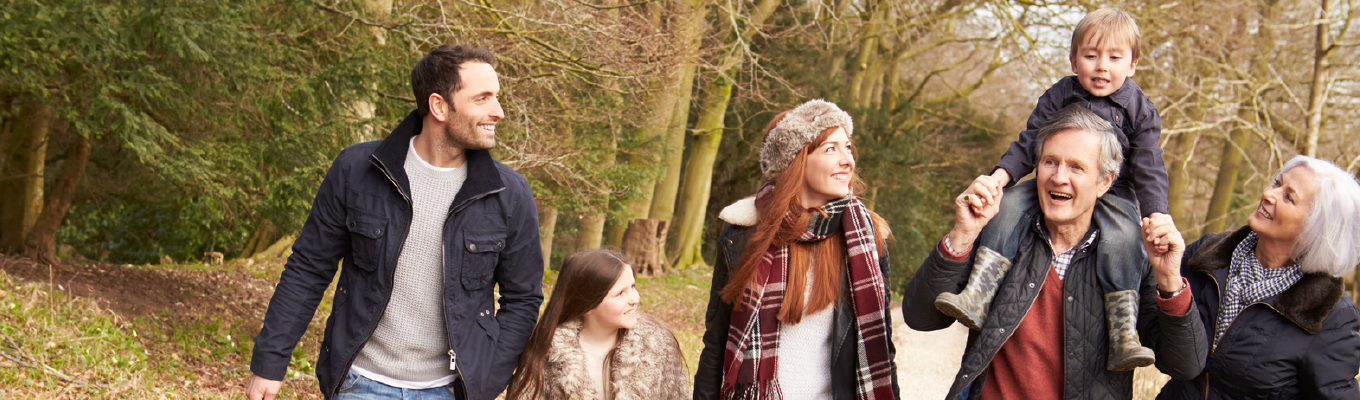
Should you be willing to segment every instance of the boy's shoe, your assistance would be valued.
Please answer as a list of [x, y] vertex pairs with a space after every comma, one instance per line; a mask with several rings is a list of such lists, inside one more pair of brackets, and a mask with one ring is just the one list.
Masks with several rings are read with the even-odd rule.
[[1012, 264], [1007, 258], [985, 246], [979, 246], [975, 258], [973, 269], [964, 290], [960, 294], [948, 293], [940, 293], [934, 303], [936, 308], [943, 313], [956, 319], [973, 330], [981, 330], [994, 295], [998, 288], [1001, 278], [1005, 276]]
[[1155, 356], [1152, 350], [1141, 345], [1136, 328], [1139, 293], [1133, 290], [1124, 290], [1105, 294], [1104, 300], [1109, 338], [1107, 369], [1113, 371], [1128, 371], [1140, 367], [1151, 365], [1155, 362]]

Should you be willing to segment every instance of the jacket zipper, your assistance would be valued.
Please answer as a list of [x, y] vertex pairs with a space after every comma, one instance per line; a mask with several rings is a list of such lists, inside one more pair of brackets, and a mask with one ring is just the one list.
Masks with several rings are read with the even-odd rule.
[[[375, 164], [407, 203], [408, 207], [412, 207], [411, 213], [413, 217], [413, 206], [411, 198], [406, 194], [392, 176], [383, 162], [375, 156], [371, 156], [371, 162]], [[447, 214], [450, 216], [475, 201], [492, 194], [502, 192], [504, 187], [478, 195], [469, 199]], [[463, 385], [463, 392], [467, 393], [466, 384], [462, 379], [461, 370], [456, 368], [456, 353], [449, 348], [450, 364], [450, 369], [455, 371]], [[446, 329], [448, 325], [447, 318], [447, 297], [442, 297], [441, 302], [445, 311], [442, 315]], [[373, 332], [371, 330], [360, 344], [359, 349], [362, 349], [371, 338]], [[346, 365], [352, 366], [355, 358], [357, 358], [358, 350], [348, 357]], [[342, 378], [332, 390], [332, 395], [337, 394], [343, 382]], [[385, 315], [386, 303], [378, 316], [379, 322]], [[390, 282], [395, 280], [395, 269], [388, 276]], [[396, 256], [399, 260], [403, 247], [398, 247]], [[445, 250], [441, 242], [441, 255]], [[385, 303], [390, 302], [390, 291], [387, 299]], [[441, 261], [441, 276], [443, 275], [442, 260]]]
[[[457, 365], [456, 352], [451, 348], [452, 344], [451, 332], [447, 332], [449, 328], [447, 311], [448, 309], [447, 300], [447, 296], [441, 296], [441, 300], [442, 310], [441, 315], [446, 328], [446, 338], [449, 342], [450, 347], [448, 351], [449, 359], [449, 369], [453, 371], [458, 377], [456, 381], [462, 386], [462, 393], [467, 394], [467, 386], [460, 369]], [[492, 194], [498, 193], [504, 190], [504, 188], [498, 188], [498, 189], [480, 194], [471, 198], [453, 207], [446, 215], [446, 219], [442, 235], [446, 236], [450, 219], [458, 212], [464, 209], [472, 203]], [[441, 275], [443, 283], [447, 285], [446, 266], [442, 263], [446, 257], [447, 247], [441, 239]]]
[[[411, 198], [404, 192], [391, 175], [382, 161], [375, 156], [371, 156], [371, 162], [376, 163], [379, 169], [394, 187], [412, 209], [411, 213], [413, 216], [413, 206]], [[371, 338], [374, 330], [376, 330], [376, 324], [373, 329], [368, 332], [356, 351], [348, 357], [346, 365], [351, 368], [358, 354]], [[379, 322], [385, 315], [387, 303], [390, 303], [391, 292], [389, 291], [384, 305], [377, 318]], [[344, 380], [342, 378], [332, 390], [332, 396], [337, 394]], [[388, 277], [390, 282], [395, 280], [395, 269], [394, 267]], [[397, 258], [399, 259], [404, 246], [397, 248]], [[409, 223], [408, 225], [408, 233], [409, 235]]]
[[[1257, 305], [1263, 305], [1278, 313], [1280, 312], [1273, 305], [1260, 301], [1251, 303], [1244, 307], [1238, 312], [1224, 329], [1223, 334], [1214, 333], [1215, 337], [1209, 355], [1212, 356], [1216, 350], [1220, 339], [1225, 336], [1227, 332], [1232, 326], [1236, 319], [1244, 312], [1251, 307]], [[1224, 292], [1217, 280], [1212, 274], [1206, 273], [1213, 282], [1219, 294], [1220, 300], [1220, 313], [1223, 303], [1223, 296]], [[1205, 387], [1204, 391], [1205, 399], [1207, 400], [1210, 391], [1209, 378], [1209, 373], [1205, 371]], [[1216, 330], [1217, 321], [1214, 321]]]

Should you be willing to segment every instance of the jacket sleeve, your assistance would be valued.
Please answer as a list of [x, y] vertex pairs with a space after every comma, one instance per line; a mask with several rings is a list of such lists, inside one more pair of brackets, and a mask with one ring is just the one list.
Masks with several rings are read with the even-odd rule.
[[[702, 338], [703, 348], [696, 369], [693, 397], [694, 400], [715, 400], [719, 398], [723, 377], [723, 359], [733, 306], [721, 299], [721, 290], [727, 283], [730, 264], [737, 260], [728, 260], [728, 249], [720, 247], [715, 261], [708, 305], [705, 315], [705, 331]], [[730, 237], [735, 227], [727, 224], [720, 237]]]
[[506, 179], [512, 186], [503, 193], [510, 193], [509, 224], [511, 230], [506, 237], [506, 249], [501, 255], [495, 270], [495, 276], [500, 296], [496, 319], [500, 329], [496, 343], [497, 349], [488, 376], [500, 380], [491, 382], [495, 388], [505, 388], [516, 367], [520, 357], [534, 328], [543, 299], [542, 287], [544, 267], [536, 208], [530, 187], [523, 177], [515, 174], [513, 179]]
[[1153, 213], [1169, 214], [1168, 187], [1168, 178], [1163, 157], [1163, 150], [1160, 146], [1161, 120], [1155, 105], [1139, 92], [1143, 105], [1143, 116], [1134, 128], [1133, 136], [1129, 138], [1128, 161], [1126, 165], [1132, 169], [1131, 174], [1135, 192], [1139, 202], [1140, 215], [1145, 217]]
[[943, 256], [940, 252], [941, 244], [937, 244], [913, 276], [904, 292], [902, 310], [904, 322], [914, 330], [929, 331], [947, 328], [954, 323], [955, 319], [944, 314], [934, 307], [934, 301], [939, 294], [947, 292], [956, 293], [960, 292], [966, 283], [968, 274], [971, 272], [972, 254], [965, 261], [954, 261]]
[[342, 160], [346, 157], [343, 151], [332, 164], [316, 194], [308, 217], [292, 248], [293, 252], [288, 258], [271, 299], [260, 331], [255, 339], [250, 368], [252, 373], [271, 380], [284, 380], [294, 347], [306, 330], [327, 288], [334, 278], [340, 260], [350, 254], [349, 232], [345, 226], [347, 214], [344, 202], [346, 166]]
[[[1163, 311], [1157, 304], [1158, 293], [1152, 271], [1145, 258], [1140, 294], [1140, 309], [1137, 323], [1142, 343], [1154, 351], [1156, 360], [1155, 365], [1158, 370], [1180, 380], [1191, 380], [1198, 376], [1205, 367], [1209, 349], [1208, 339], [1202, 319], [1192, 297], [1192, 302], [1187, 312], [1183, 315], [1170, 315]], [[1193, 253], [1188, 250], [1182, 257], [1183, 267]]]
[[1360, 317], [1348, 296], [1343, 295], [1334, 312], [1342, 315], [1334, 315], [1328, 318], [1340, 321], [1327, 324], [1319, 334], [1315, 335], [1307, 351], [1303, 356], [1298, 384], [1308, 399], [1360, 399], [1360, 389], [1357, 385], [1356, 375], [1360, 366], [1360, 336], [1357, 332], [1360, 328]]
[[1075, 83], [1074, 78], [1068, 77], [1053, 85], [1041, 96], [1026, 123], [1026, 129], [1021, 132], [1016, 140], [1012, 142], [994, 169], [999, 168], [1004, 169], [1011, 175], [1011, 179], [1007, 186], [1012, 186], [1022, 177], [1032, 172], [1034, 168], [1032, 149], [1034, 139], [1038, 131], [1050, 117], [1062, 108], [1062, 104], [1067, 96], [1071, 91], [1069, 86]]

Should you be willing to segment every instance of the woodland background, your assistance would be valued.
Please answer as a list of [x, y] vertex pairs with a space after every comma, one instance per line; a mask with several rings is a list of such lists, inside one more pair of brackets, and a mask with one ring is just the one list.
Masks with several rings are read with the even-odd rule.
[[[1274, 169], [1294, 154], [1315, 155], [1356, 173], [1360, 166], [1356, 127], [1360, 101], [1356, 0], [1160, 0], [1098, 2], [1079, 0], [245, 0], [0, 0], [0, 337], [0, 398], [239, 398], [254, 337], [286, 255], [330, 162], [346, 145], [383, 138], [414, 106], [408, 79], [411, 66], [434, 45], [474, 44], [496, 52], [507, 118], [499, 124], [496, 156], [529, 178], [538, 202], [549, 287], [560, 257], [580, 249], [617, 245], [635, 257], [648, 277], [638, 280], [648, 313], [667, 323], [695, 364], [720, 208], [757, 190], [760, 131], [775, 114], [814, 97], [836, 102], [854, 116], [858, 169], [870, 188], [863, 195], [893, 229], [891, 289], [899, 290], [951, 222], [949, 200], [976, 176], [987, 172], [1017, 133], [1042, 91], [1071, 72], [1067, 57], [1072, 27], [1086, 12], [1109, 5], [1127, 10], [1140, 22], [1144, 41], [1135, 79], [1160, 110], [1172, 214], [1188, 240], [1243, 224]], [[293, 356], [285, 396], [319, 398], [310, 376], [329, 303], [325, 301]], [[1138, 398], [1151, 398], [1165, 378], [1139, 371]], [[210, 253], [225, 253], [226, 265], [204, 263]]]
[[[1019, 129], [1040, 92], [1071, 71], [1066, 57], [1072, 24], [1094, 7], [1117, 6], [1137, 16], [1145, 41], [1135, 79], [1161, 110], [1172, 214], [1190, 238], [1240, 225], [1270, 173], [1293, 154], [1313, 154], [1356, 172], [1360, 155], [1354, 131], [1357, 113], [1356, 10], [1351, 0], [1134, 1], [830, 0], [821, 1], [625, 0], [364, 0], [207, 2], [163, 0], [4, 0], [0, 26], [0, 249], [47, 263], [75, 257], [118, 263], [201, 259], [205, 252], [222, 252], [230, 259], [283, 251], [306, 217], [313, 194], [333, 156], [349, 144], [382, 138], [413, 106], [408, 81], [409, 68], [431, 47], [444, 43], [475, 44], [498, 54], [506, 111], [495, 155], [530, 178], [539, 204], [543, 244], [554, 260], [577, 249], [616, 245], [657, 260], [658, 271], [702, 267], [718, 230], [717, 209], [757, 189], [760, 130], [774, 114], [813, 97], [837, 102], [855, 117], [859, 169], [871, 188], [864, 196], [889, 220], [897, 238], [892, 250], [895, 285], [900, 285], [948, 224], [948, 199], [977, 174], [986, 173]], [[654, 220], [636, 230], [665, 234], [664, 253], [624, 244], [625, 231], [638, 220]]]

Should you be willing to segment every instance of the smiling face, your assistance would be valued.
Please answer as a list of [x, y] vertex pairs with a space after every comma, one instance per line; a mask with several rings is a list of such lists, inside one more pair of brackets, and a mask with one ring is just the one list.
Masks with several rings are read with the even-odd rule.
[[636, 289], [634, 276], [631, 270], [631, 266], [625, 264], [622, 272], [603, 300], [593, 309], [584, 314], [584, 323], [589, 326], [597, 326], [607, 329], [630, 329], [637, 324], [637, 307], [640, 300], [639, 294]]
[[1067, 129], [1055, 133], [1046, 139], [1036, 165], [1037, 183], [1039, 194], [1039, 202], [1046, 221], [1051, 229], [1063, 225], [1081, 226], [1089, 222], [1097, 199], [1107, 191], [1113, 182], [1113, 175], [1101, 176], [1098, 165], [1101, 138], [1092, 132], [1074, 129]]
[[1316, 175], [1307, 165], [1292, 168], [1279, 176], [1262, 194], [1257, 209], [1248, 219], [1248, 223], [1252, 230], [1264, 239], [1269, 239], [1293, 243], [1299, 236], [1317, 193]]
[[1134, 75], [1137, 62], [1129, 45], [1118, 40], [1098, 37], [1094, 34], [1089, 35], [1070, 57], [1072, 69], [1077, 76], [1081, 86], [1093, 95], [1099, 97], [1105, 97], [1110, 95], [1121, 88], [1126, 79]]
[[805, 184], [799, 196], [803, 206], [809, 208], [819, 207], [831, 201], [848, 196], [851, 192], [851, 181], [855, 163], [849, 138], [844, 129], [838, 127], [827, 139], [806, 156], [806, 166], [804, 174]]
[[495, 124], [505, 116], [499, 101], [500, 86], [496, 72], [490, 64], [473, 61], [462, 63], [459, 72], [461, 81], [460, 90], [451, 94], [452, 113], [444, 125], [445, 140], [451, 145], [459, 148], [471, 150], [486, 150], [495, 146]]

